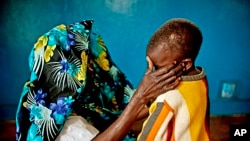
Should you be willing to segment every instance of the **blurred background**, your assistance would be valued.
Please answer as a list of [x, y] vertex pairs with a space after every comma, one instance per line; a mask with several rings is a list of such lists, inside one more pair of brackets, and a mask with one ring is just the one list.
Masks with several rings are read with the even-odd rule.
[[127, 77], [135, 87], [138, 85], [145, 71], [146, 66], [145, 51], [148, 41], [155, 30], [167, 20], [178, 17], [186, 18], [194, 22], [201, 29], [204, 38], [201, 50], [196, 62], [196, 65], [204, 67], [208, 77], [209, 85], [210, 111], [211, 117], [221, 118], [222, 117], [235, 117], [235, 115], [248, 115], [250, 111], [250, 45], [250, 1], [246, 0], [194, 0], [190, 1], [184, 0], [99, 0], [53, 0], [49, 1], [39, 0], [2, 0], [0, 3], [0, 68], [0, 121], [14, 121], [16, 109], [24, 83], [29, 77], [28, 56], [37, 38], [59, 24], [69, 24], [87, 19], [94, 19], [94, 29], [100, 33], [110, 53], [112, 58], [119, 68], [125, 73]]

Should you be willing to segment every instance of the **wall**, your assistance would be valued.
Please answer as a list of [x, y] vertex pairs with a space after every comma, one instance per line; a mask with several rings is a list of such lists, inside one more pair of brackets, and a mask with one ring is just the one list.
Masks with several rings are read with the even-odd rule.
[[[249, 50], [250, 24], [250, 2], [246, 0], [219, 0], [211, 2], [210, 0], [193, 0], [192, 2], [183, 0], [152, 0], [148, 1], [138, 0], [76, 0], [72, 1], [62, 0], [45, 1], [41, 0], [6, 0], [1, 2], [0, 31], [0, 70], [1, 74], [0, 85], [0, 119], [14, 119], [17, 105], [22, 87], [24, 83], [29, 76], [28, 67], [28, 55], [34, 43], [39, 36], [55, 26], [62, 23], [68, 24], [86, 19], [95, 19], [95, 28], [101, 33], [113, 59], [136, 87], [140, 81], [146, 68], [145, 53], [145, 49], [148, 41], [153, 32], [164, 22], [169, 19], [175, 17], [182, 17], [190, 19], [198, 25], [202, 31], [204, 36], [204, 41], [199, 55], [196, 64], [204, 67], [208, 76], [209, 84], [209, 94], [211, 101], [211, 115], [226, 115], [250, 113], [250, 84]], [[237, 82], [236, 95], [234, 99], [220, 99], [219, 94], [222, 81]]]

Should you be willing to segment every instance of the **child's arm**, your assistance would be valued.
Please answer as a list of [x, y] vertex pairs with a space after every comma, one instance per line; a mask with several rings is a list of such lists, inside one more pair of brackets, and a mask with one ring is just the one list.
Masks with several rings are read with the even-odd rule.
[[155, 102], [151, 105], [150, 110], [150, 115], [147, 120], [144, 124], [143, 128], [140, 135], [138, 136], [138, 140], [141, 141], [145, 141], [149, 139], [152, 140], [165, 140], [170, 137], [171, 137], [173, 129], [172, 120], [172, 118], [174, 114], [174, 110], [168, 105], [166, 101], [162, 102]]

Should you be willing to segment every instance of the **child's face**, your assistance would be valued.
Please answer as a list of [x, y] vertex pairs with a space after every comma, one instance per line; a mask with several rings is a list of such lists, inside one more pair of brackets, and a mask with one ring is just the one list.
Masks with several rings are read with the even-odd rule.
[[[160, 68], [163, 67], [167, 66], [171, 64], [175, 61], [176, 61], [176, 54], [167, 49], [167, 47], [163, 47], [163, 44], [159, 44], [158, 46], [148, 52], [147, 51], [147, 56], [149, 56], [153, 63], [154, 67], [155, 70]], [[164, 45], [166, 45], [165, 43]]]

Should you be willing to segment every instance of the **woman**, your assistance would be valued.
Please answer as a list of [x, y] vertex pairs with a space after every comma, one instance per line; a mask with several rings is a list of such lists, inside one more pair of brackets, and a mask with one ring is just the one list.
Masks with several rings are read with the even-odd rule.
[[34, 45], [29, 58], [30, 72], [31, 74], [30, 79], [26, 82], [22, 92], [16, 116], [17, 140], [55, 140], [58, 135], [64, 127], [64, 125], [68, 118], [73, 115], [79, 115], [96, 128], [100, 132], [94, 140], [112, 140], [133, 139], [133, 134], [129, 130], [135, 121], [147, 115], [147, 112], [143, 112], [148, 101], [163, 92], [173, 88], [179, 84], [179, 77], [183, 66], [174, 64], [167, 68], [163, 68], [153, 72], [152, 62], [148, 59], [149, 65], [148, 69], [139, 86], [135, 91], [125, 76], [114, 63], [109, 55], [108, 51], [99, 34], [94, 33], [91, 29], [93, 20], [86, 20], [81, 22], [68, 25], [59, 25], [41, 36]]

